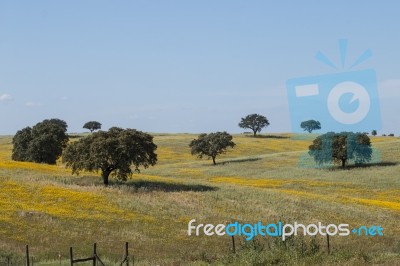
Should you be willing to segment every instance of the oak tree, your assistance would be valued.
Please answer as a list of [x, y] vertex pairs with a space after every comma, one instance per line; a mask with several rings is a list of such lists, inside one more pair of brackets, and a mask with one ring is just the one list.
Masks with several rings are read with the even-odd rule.
[[269, 125], [269, 123], [268, 119], [264, 116], [257, 114], [250, 114], [243, 118], [241, 118], [241, 122], [239, 123], [239, 127], [243, 128], [247, 128], [252, 130], [253, 132], [253, 136], [256, 136], [257, 133], [261, 132], [261, 130]]
[[312, 131], [321, 129], [321, 125], [319, 121], [313, 120], [302, 121], [300, 127], [305, 131], [312, 133]]
[[233, 148], [236, 144], [232, 140], [232, 136], [226, 132], [217, 132], [213, 133], [206, 134], [204, 133], [199, 135], [197, 139], [192, 140], [189, 145], [192, 155], [196, 154], [200, 158], [207, 156], [208, 158], [212, 158], [214, 166], [216, 163], [215, 159], [218, 155], [225, 153], [228, 147]]
[[91, 133], [96, 130], [102, 129], [101, 128], [102, 124], [100, 122], [94, 121], [89, 121], [84, 124], [83, 128], [90, 130]]
[[27, 161], [41, 163], [55, 164], [58, 158], [61, 156], [63, 148], [65, 148], [69, 138], [66, 132], [67, 130], [67, 124], [65, 121], [58, 119], [46, 119], [31, 128], [27, 127], [17, 132], [13, 139], [13, 146], [12, 159], [18, 161]]
[[112, 176], [121, 181], [126, 181], [128, 177], [135, 171], [140, 172], [138, 167], [142, 166], [145, 168], [155, 165], [157, 161], [157, 155], [155, 152], [157, 147], [153, 142], [153, 136], [149, 134], [133, 129], [124, 129], [116, 127], [112, 127], [107, 131], [99, 131], [94, 133], [68, 145], [63, 154], [63, 161], [67, 167], [72, 167], [72, 174], [79, 174], [80, 171], [96, 172], [101, 171], [103, 182], [106, 187], [109, 183], [109, 177]]
[[356, 164], [361, 164], [370, 161], [372, 156], [372, 151], [370, 139], [366, 133], [341, 132], [341, 133], [328, 132], [328, 133], [318, 136], [309, 147], [309, 154], [314, 157], [314, 160], [320, 165], [333, 162], [339, 164], [344, 168], [349, 160], [354, 160]]

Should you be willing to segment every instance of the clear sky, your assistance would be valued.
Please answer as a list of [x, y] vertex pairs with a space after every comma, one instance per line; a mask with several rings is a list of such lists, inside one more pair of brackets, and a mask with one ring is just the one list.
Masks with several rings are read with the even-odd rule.
[[321, 51], [336, 63], [340, 62], [338, 39], [348, 38], [348, 62], [353, 61], [368, 48], [373, 52], [373, 56], [353, 70], [372, 68], [377, 72], [383, 128], [380, 133], [400, 133], [399, 115], [400, 107], [400, 1], [237, 1], [233, 0], [171, 1], [39, 1], [0, 1], [0, 135], [11, 134], [26, 126], [31, 126], [46, 118], [61, 118], [69, 124], [69, 132], [83, 132], [82, 125], [89, 120], [98, 120], [106, 130], [110, 126], [128, 127], [150, 132], [191, 132], [195, 133], [225, 130], [234, 133], [244, 131], [236, 126], [242, 117], [251, 113], [258, 113], [266, 116], [271, 123], [266, 132], [290, 132], [290, 119], [285, 81], [292, 78], [335, 73], [342, 70], [334, 70], [315, 59], [316, 52]]

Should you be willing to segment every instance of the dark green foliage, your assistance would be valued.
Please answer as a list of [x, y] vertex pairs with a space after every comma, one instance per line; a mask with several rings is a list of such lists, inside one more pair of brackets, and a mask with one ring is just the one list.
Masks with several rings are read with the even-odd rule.
[[366, 133], [341, 132], [340, 133], [329, 132], [317, 137], [309, 147], [309, 154], [314, 157], [315, 161], [320, 165], [333, 162], [337, 164], [340, 163], [342, 167], [345, 167], [348, 160], [355, 160], [355, 164], [359, 164], [371, 161], [372, 151], [370, 140]]
[[313, 120], [309, 120], [307, 121], [303, 121], [300, 126], [303, 130], [308, 132], [311, 133], [312, 131], [321, 129], [321, 125], [319, 121]]
[[371, 134], [372, 136], [376, 136], [377, 135], [377, 131], [376, 130], [372, 130]]
[[247, 128], [252, 130], [253, 131], [253, 135], [256, 136], [256, 132], [257, 133], [261, 132], [261, 130], [269, 125], [269, 123], [268, 119], [264, 116], [256, 114], [250, 114], [243, 118], [241, 118], [241, 122], [239, 123], [239, 127], [243, 128]]
[[67, 129], [67, 125], [64, 121], [57, 119], [51, 119], [49, 120], [44, 120], [43, 122], [39, 123], [32, 128], [32, 139], [30, 143], [28, 151], [31, 161], [35, 162], [44, 163], [55, 164], [57, 159], [61, 156], [63, 148], [65, 148], [68, 141], [68, 137], [66, 133]]
[[94, 121], [90, 121], [86, 123], [85, 123], [83, 127], [84, 128], [90, 130], [90, 132], [94, 132], [93, 131], [101, 129], [102, 124], [100, 122]]
[[29, 127], [23, 129], [17, 132], [13, 139], [13, 150], [12, 159], [18, 161], [27, 161], [41, 163], [55, 164], [57, 160], [61, 155], [63, 149], [68, 141], [68, 137], [66, 133], [67, 129], [67, 125], [65, 121], [58, 119], [47, 119], [35, 125], [32, 129]]
[[154, 153], [157, 147], [153, 142], [153, 136], [134, 129], [125, 129], [114, 127], [106, 131], [100, 131], [92, 134], [68, 145], [63, 154], [63, 161], [67, 166], [72, 168], [72, 172], [76, 174], [83, 170], [94, 172], [101, 170], [104, 184], [108, 186], [110, 174], [121, 181], [126, 181], [128, 176], [133, 173], [131, 166], [134, 170], [139, 172], [139, 166], [147, 167], [155, 165], [157, 161], [157, 155]]
[[31, 127], [27, 127], [23, 129], [18, 131], [17, 132], [13, 138], [12, 142], [13, 146], [12, 156], [12, 160], [19, 161], [28, 161], [29, 155], [28, 153], [29, 145], [32, 139], [32, 129]]
[[225, 153], [228, 147], [234, 148], [235, 144], [232, 140], [232, 136], [226, 132], [217, 132], [208, 134], [203, 133], [196, 139], [192, 140], [189, 146], [191, 149], [191, 155], [197, 154], [199, 158], [203, 158], [203, 156], [207, 156], [208, 158], [212, 158], [214, 166], [216, 164], [215, 159], [217, 155]]

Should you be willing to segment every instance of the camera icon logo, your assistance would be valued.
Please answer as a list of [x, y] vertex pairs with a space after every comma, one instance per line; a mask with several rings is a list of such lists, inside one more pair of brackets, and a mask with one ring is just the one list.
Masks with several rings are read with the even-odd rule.
[[[373, 69], [352, 71], [323, 75], [289, 79], [286, 84], [287, 88], [291, 122], [292, 132], [297, 133], [304, 132], [300, 126], [301, 122], [312, 119], [320, 122], [323, 131], [340, 131], [369, 132], [374, 129], [378, 130], [381, 129], [381, 123], [376, 74]], [[340, 44], [342, 59], [342, 65], [344, 66], [347, 42], [342, 40]], [[323, 54], [318, 53], [316, 58], [324, 63], [337, 68]], [[354, 66], [367, 59], [371, 54], [368, 49], [353, 65]]]
[[[371, 103], [369, 95], [365, 88], [359, 84], [354, 82], [346, 81], [348, 82], [343, 82], [335, 86], [331, 91], [328, 96], [328, 108], [329, 112], [334, 119], [338, 122], [344, 124], [353, 124], [361, 122], [365, 118], [369, 112]], [[357, 109], [353, 112], [348, 113], [343, 111], [340, 106], [340, 100], [342, 96], [348, 93], [354, 95], [350, 101], [350, 105], [353, 101], [359, 100], [359, 105]]]

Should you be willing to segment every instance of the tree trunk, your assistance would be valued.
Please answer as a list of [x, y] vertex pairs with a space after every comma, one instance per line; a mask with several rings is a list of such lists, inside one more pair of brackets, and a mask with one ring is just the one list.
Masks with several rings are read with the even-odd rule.
[[258, 131], [254, 130], [253, 131], [253, 137], [256, 137], [256, 132]]
[[216, 165], [215, 156], [212, 156], [213, 164]]
[[342, 159], [342, 168], [345, 168], [346, 164], [346, 159]]
[[112, 171], [106, 170], [102, 170], [102, 176], [104, 185], [107, 186], [109, 185], [109, 176], [111, 172]]

